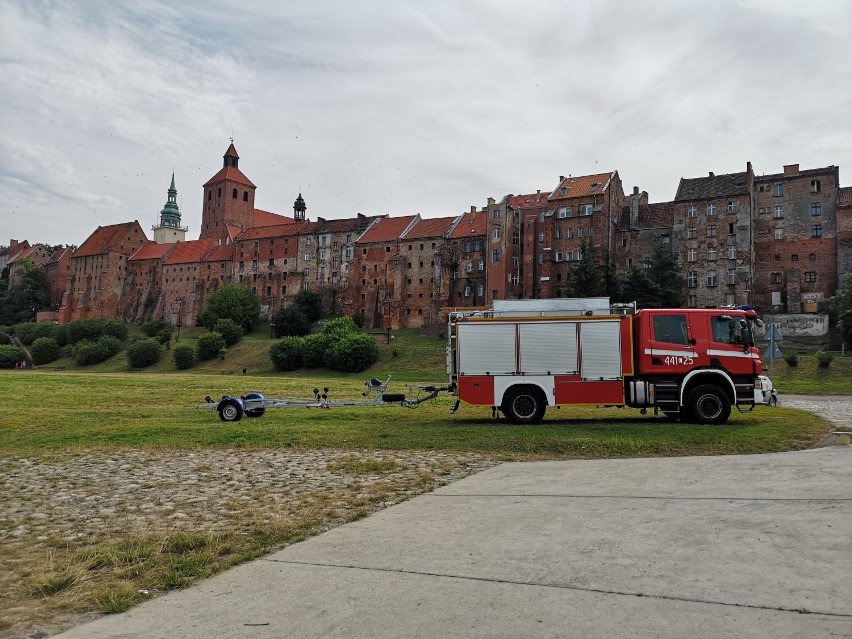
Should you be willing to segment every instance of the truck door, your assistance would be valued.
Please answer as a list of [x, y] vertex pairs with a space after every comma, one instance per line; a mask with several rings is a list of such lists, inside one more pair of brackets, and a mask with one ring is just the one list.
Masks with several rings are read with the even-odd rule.
[[695, 348], [696, 341], [691, 333], [687, 315], [682, 312], [674, 311], [668, 312], [654, 312], [650, 330], [649, 343], [644, 354], [646, 358], [650, 355], [651, 365], [650, 370], [656, 374], [684, 374], [695, 368], [697, 355]]
[[709, 317], [711, 341], [708, 345], [707, 354], [709, 358], [709, 365], [715, 368], [723, 368], [733, 375], [750, 375], [756, 373], [755, 364], [757, 357], [751, 350], [751, 335], [744, 318], [725, 314]]

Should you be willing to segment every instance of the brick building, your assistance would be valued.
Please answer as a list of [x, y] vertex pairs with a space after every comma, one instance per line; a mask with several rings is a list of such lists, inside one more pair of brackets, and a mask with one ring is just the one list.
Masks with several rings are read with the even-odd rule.
[[37, 267], [42, 268], [48, 260], [50, 256], [48, 247], [42, 244], [36, 244], [19, 250], [8, 260], [9, 276], [9, 286], [11, 287], [20, 283], [21, 279], [18, 270], [21, 264], [25, 261], [30, 262]]
[[655, 243], [667, 244], [678, 255], [682, 240], [674, 231], [675, 211], [678, 205], [674, 202], [648, 203], [648, 192], [639, 192], [639, 187], [634, 187], [633, 193], [628, 197], [628, 205], [623, 208], [621, 217], [616, 225], [615, 238], [615, 260], [618, 272], [623, 273], [631, 266], [649, 267]]
[[838, 286], [842, 286], [842, 281], [846, 274], [852, 272], [852, 187], [843, 187], [838, 189], [837, 208], [837, 252]]
[[163, 263], [168, 254], [177, 246], [173, 243], [163, 244], [147, 242], [128, 258], [119, 312], [119, 316], [129, 322], [143, 322], [155, 317], [159, 318], [163, 316], [162, 280]]
[[49, 305], [51, 310], [54, 311], [60, 307], [64, 293], [66, 288], [71, 266], [71, 258], [74, 250], [73, 247], [61, 247], [54, 251], [42, 266], [48, 282], [49, 294]]
[[468, 307], [485, 306], [487, 297], [486, 268], [487, 255], [486, 224], [487, 210], [478, 211], [476, 206], [471, 206], [470, 211], [463, 214], [458, 222], [451, 230], [448, 236], [449, 266], [451, 273], [449, 284], [448, 305], [454, 307]]

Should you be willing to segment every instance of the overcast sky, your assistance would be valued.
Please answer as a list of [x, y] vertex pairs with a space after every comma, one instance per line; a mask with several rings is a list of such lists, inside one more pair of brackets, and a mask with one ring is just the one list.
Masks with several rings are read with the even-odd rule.
[[174, 169], [183, 223], [190, 228], [188, 240], [199, 237], [203, 184], [218, 171], [232, 135], [243, 171], [257, 186], [256, 207], [288, 215], [300, 190], [307, 202], [309, 219], [372, 214], [450, 216], [504, 195], [554, 189], [559, 176], [619, 171], [627, 192], [636, 184], [656, 203], [673, 199], [680, 178], [743, 171], [749, 159], [758, 174], [781, 172], [783, 164], [799, 163], [803, 169], [839, 164], [842, 186], [852, 185], [852, 3], [848, 0], [679, 0], [375, 1], [183, 0], [179, 2], [2, 0], [0, 6], [0, 192], [0, 246], [13, 239], [80, 245], [97, 226], [138, 220], [151, 238]]

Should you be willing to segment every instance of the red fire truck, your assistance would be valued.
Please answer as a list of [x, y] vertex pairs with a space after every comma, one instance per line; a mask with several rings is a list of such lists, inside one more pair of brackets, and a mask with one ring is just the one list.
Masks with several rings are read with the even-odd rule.
[[753, 310], [731, 308], [715, 309], [635, 309], [635, 305], [611, 304], [608, 298], [540, 300], [498, 300], [488, 311], [460, 311], [450, 313], [447, 354], [449, 388], [461, 402], [502, 412], [510, 422], [529, 424], [541, 422], [547, 406], [624, 406], [664, 413], [669, 418], [705, 424], [723, 424], [734, 406], [740, 411], [753, 409], [758, 404], [772, 404], [775, 396], [770, 379], [762, 375], [760, 355], [754, 344], [754, 326], [763, 326]]

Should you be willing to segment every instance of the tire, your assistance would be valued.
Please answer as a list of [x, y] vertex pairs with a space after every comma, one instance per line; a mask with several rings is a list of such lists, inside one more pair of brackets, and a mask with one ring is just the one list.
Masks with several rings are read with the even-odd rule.
[[691, 417], [693, 421], [700, 424], [715, 425], [722, 424], [729, 418], [731, 411], [731, 403], [727, 396], [719, 387], [712, 385], [701, 385], [690, 392], [687, 405]]
[[539, 389], [527, 386], [512, 388], [505, 393], [501, 409], [509, 422], [516, 424], [536, 424], [542, 421], [546, 407], [546, 400]]
[[404, 393], [385, 393], [382, 397], [382, 401], [390, 403], [396, 403], [404, 401], [406, 397]]
[[772, 394], [769, 399], [768, 406], [772, 407], [776, 407], [778, 404], [777, 395], [773, 394]]
[[245, 417], [250, 418], [258, 418], [263, 416], [265, 412], [265, 408], [259, 408], [246, 410], [244, 412]]
[[232, 399], [222, 402], [218, 407], [219, 416], [221, 420], [225, 422], [233, 422], [240, 421], [243, 415], [243, 409], [238, 401]]

